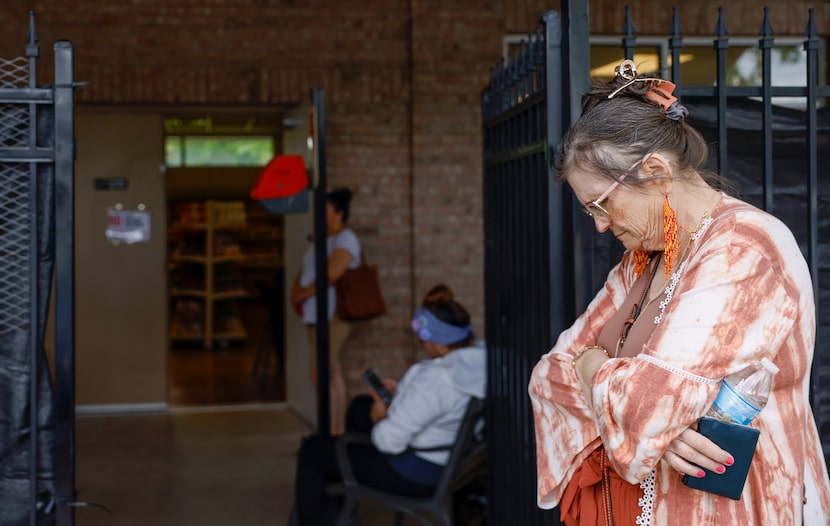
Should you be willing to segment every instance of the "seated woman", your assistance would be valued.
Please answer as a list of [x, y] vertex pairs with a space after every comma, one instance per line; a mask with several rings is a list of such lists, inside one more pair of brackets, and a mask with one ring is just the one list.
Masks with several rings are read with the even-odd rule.
[[[473, 337], [469, 314], [463, 306], [454, 300], [451, 288], [438, 284], [426, 296], [413, 318], [412, 326], [429, 358], [410, 367], [399, 382], [389, 379], [383, 381], [394, 396], [388, 406], [376, 395], [355, 397], [347, 413], [347, 431], [371, 432], [372, 446], [349, 445], [348, 453], [357, 479], [362, 484], [409, 496], [427, 496], [432, 492], [449, 457], [448, 451], [414, 452], [410, 448], [424, 449], [450, 444], [454, 441], [471, 397], [484, 398], [486, 385], [486, 350], [472, 345]], [[337, 437], [317, 435], [304, 439], [298, 455], [295, 488], [295, 514], [300, 526], [333, 524], [339, 510], [339, 499], [326, 494], [327, 485], [343, 480], [336, 459], [335, 446]]]

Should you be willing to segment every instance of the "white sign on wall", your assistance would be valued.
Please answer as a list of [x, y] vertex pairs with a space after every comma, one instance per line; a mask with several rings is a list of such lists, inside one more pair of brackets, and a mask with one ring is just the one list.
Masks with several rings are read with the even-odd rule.
[[144, 242], [149, 242], [150, 238], [150, 213], [144, 209], [143, 205], [139, 205], [139, 210], [123, 210], [119, 204], [114, 207], [107, 207], [107, 227], [105, 233], [107, 239], [116, 244], [122, 242], [129, 244]]

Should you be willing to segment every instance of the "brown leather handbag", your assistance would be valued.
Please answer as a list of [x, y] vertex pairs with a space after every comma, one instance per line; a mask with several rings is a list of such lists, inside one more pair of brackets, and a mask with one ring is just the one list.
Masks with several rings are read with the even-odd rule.
[[362, 251], [360, 266], [354, 269], [349, 269], [335, 282], [336, 296], [336, 309], [338, 317], [347, 322], [370, 320], [386, 314], [386, 305], [382, 294], [377, 267], [373, 265], [368, 265]]

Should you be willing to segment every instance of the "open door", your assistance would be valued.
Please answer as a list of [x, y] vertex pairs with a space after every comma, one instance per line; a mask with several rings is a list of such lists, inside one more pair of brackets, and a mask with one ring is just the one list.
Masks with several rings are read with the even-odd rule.
[[[309, 212], [298, 214], [285, 214], [284, 219], [285, 236], [284, 240], [285, 296], [285, 306], [286, 382], [286, 403], [312, 426], [316, 426], [317, 418], [316, 393], [311, 382], [310, 367], [310, 349], [306, 327], [290, 303], [290, 291], [294, 278], [301, 269], [301, 260], [309, 242], [309, 236], [313, 231], [313, 200], [309, 198], [310, 204]], [[301, 106], [285, 113], [283, 136], [283, 153], [303, 156], [307, 167], [312, 171], [310, 179], [313, 187], [315, 178], [314, 171], [314, 161], [309, 139], [312, 132], [310, 125], [311, 106]]]

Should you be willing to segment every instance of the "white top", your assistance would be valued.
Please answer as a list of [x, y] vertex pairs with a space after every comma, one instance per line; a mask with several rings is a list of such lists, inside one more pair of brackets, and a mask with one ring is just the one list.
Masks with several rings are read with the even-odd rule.
[[[398, 454], [403, 452], [409, 447], [426, 448], [452, 444], [455, 440], [471, 396], [486, 398], [486, 350], [482, 347], [466, 347], [454, 350], [442, 357], [424, 360], [409, 368], [399, 383], [386, 417], [373, 426], [371, 434], [374, 445], [383, 453]], [[445, 465], [449, 459], [449, 451], [415, 452], [419, 456], [435, 464]]]
[[[327, 256], [331, 256], [334, 249], [343, 249], [352, 254], [352, 259], [347, 268], [352, 269], [360, 267], [361, 247], [359, 240], [354, 231], [347, 227], [335, 235], [327, 237]], [[302, 259], [302, 271], [299, 284], [304, 288], [308, 287], [315, 282], [315, 244], [311, 242]], [[305, 300], [303, 304], [303, 321], [307, 324], [315, 324], [317, 315], [316, 294]], [[328, 288], [328, 316], [330, 321], [335, 311], [336, 297], [334, 285], [330, 284]]]

